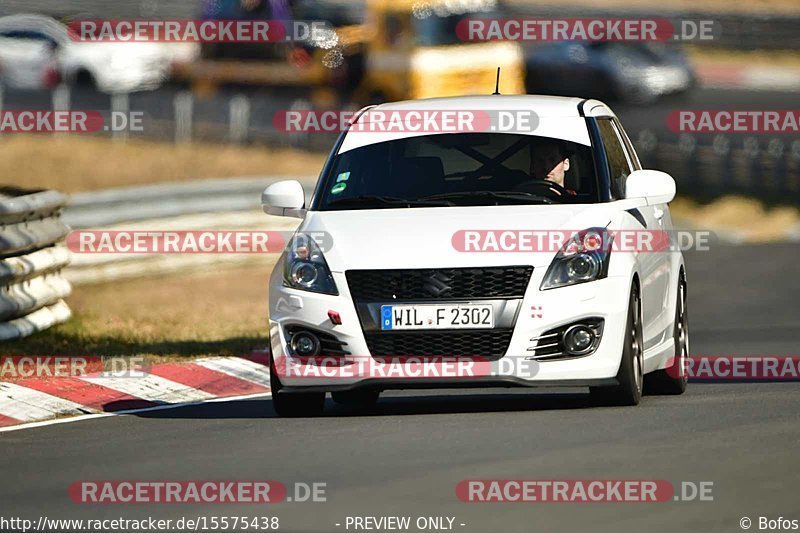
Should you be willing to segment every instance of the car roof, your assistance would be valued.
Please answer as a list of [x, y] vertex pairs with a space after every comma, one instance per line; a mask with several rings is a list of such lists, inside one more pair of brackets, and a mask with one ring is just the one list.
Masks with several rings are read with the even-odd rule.
[[[387, 123], [387, 118], [376, 119], [375, 115], [379, 112], [389, 114], [409, 111], [422, 112], [458, 111], [477, 112], [488, 112], [514, 111], [533, 112], [537, 117], [535, 127], [520, 131], [500, 130], [497, 134], [515, 133], [548, 137], [590, 146], [591, 142], [584, 117], [614, 117], [613, 113], [606, 105], [599, 101], [578, 98], [537, 95], [482, 95], [475, 96], [447, 97], [404, 101], [381, 104], [364, 108], [352, 119], [352, 124], [374, 124]], [[394, 131], [366, 130], [370, 132], [366, 136], [361, 129], [355, 128], [347, 133], [339, 146], [338, 153], [342, 153], [358, 148], [382, 142], [448, 132], [432, 132], [419, 128], [414, 130]]]
[[615, 116], [608, 106], [599, 101], [574, 97], [567, 97], [543, 95], [475, 95], [471, 96], [444, 97], [383, 103], [366, 109], [386, 111], [401, 110], [470, 110], [483, 111], [524, 109], [533, 111], [541, 117], [546, 116], [550, 117]]

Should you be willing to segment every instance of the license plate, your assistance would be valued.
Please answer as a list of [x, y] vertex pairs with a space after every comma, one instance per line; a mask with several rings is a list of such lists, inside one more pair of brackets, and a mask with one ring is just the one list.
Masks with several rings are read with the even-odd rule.
[[494, 328], [493, 306], [489, 304], [463, 304], [441, 305], [425, 304], [427, 305], [381, 305], [381, 330], [419, 329], [433, 329]]

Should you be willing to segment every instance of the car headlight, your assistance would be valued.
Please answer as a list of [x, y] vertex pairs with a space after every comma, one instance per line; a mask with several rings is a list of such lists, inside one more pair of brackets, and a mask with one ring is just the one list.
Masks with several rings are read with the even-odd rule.
[[318, 245], [312, 237], [302, 233], [297, 233], [292, 238], [289, 244], [284, 261], [283, 272], [284, 286], [309, 291], [327, 294], [339, 295], [330, 270]]
[[613, 237], [605, 228], [591, 228], [576, 233], [565, 243], [556, 255], [547, 271], [539, 290], [544, 290], [593, 281], [607, 276]]

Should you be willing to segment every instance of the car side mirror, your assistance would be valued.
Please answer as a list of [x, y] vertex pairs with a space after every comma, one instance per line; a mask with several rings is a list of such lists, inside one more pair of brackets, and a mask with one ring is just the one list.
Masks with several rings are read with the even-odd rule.
[[625, 199], [645, 199], [648, 205], [664, 204], [668, 203], [674, 199], [676, 192], [676, 185], [674, 179], [667, 173], [655, 170], [634, 170], [627, 178], [625, 182]]
[[269, 186], [262, 192], [261, 199], [262, 208], [265, 213], [273, 215], [300, 218], [305, 217], [305, 194], [302, 185], [296, 180], [285, 180], [274, 183]]

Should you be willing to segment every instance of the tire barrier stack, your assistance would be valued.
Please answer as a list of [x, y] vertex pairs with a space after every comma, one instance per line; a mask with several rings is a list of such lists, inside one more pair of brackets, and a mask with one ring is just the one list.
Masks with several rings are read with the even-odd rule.
[[61, 271], [70, 262], [70, 255], [67, 249], [58, 244], [67, 234], [70, 228], [61, 221], [61, 210], [67, 203], [68, 197], [60, 192], [49, 190], [27, 190], [15, 187], [0, 187], [0, 341], [22, 338], [68, 320], [72, 314], [64, 300], [71, 292], [71, 284], [61, 276]]

